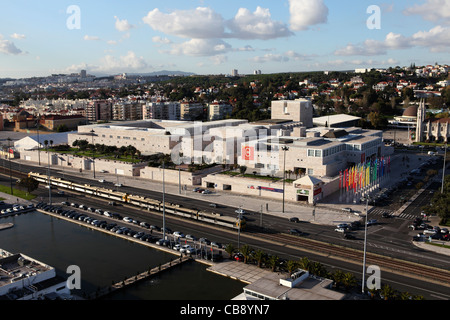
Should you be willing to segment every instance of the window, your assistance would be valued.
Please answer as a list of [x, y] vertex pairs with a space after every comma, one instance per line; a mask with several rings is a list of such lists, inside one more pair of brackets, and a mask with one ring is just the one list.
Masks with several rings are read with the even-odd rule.
[[313, 174], [314, 170], [312, 168], [308, 168], [307, 173], [308, 171], [308, 175], [313, 175], [314, 173]]
[[315, 157], [321, 157], [322, 155], [322, 151], [320, 150], [315, 150]]
[[314, 150], [308, 149], [308, 157], [314, 157]]

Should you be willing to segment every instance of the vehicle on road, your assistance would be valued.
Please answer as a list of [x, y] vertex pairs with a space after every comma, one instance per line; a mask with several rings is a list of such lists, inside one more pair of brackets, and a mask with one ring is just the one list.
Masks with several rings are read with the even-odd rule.
[[303, 235], [303, 232], [299, 231], [301, 230], [295, 229], [290, 229], [289, 232], [291, 235], [295, 235], [299, 236]]
[[346, 230], [343, 228], [336, 228], [335, 230], [336, 232], [345, 233]]
[[291, 217], [289, 220], [291, 222], [298, 223], [301, 221], [296, 217]]
[[184, 238], [185, 236], [182, 232], [178, 231], [177, 231], [173, 232], [174, 239], [175, 238]]

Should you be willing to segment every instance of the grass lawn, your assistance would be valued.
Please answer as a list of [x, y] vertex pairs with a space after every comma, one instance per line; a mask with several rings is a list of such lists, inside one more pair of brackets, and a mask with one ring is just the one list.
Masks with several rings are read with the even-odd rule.
[[[35, 198], [36, 196], [32, 194], [27, 193], [26, 191], [21, 191], [23, 190], [13, 188], [13, 196], [27, 200], [31, 200]], [[6, 193], [7, 194], [11, 194], [11, 190], [10, 186], [0, 185], [0, 192]]]

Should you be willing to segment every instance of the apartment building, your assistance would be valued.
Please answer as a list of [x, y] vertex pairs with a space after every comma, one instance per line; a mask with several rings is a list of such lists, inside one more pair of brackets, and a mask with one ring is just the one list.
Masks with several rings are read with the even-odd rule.
[[271, 119], [281, 119], [290, 120], [296, 122], [302, 122], [305, 127], [309, 128], [313, 127], [313, 111], [312, 102], [307, 99], [297, 99], [295, 100], [280, 100], [272, 101], [271, 106]]
[[83, 115], [87, 120], [92, 122], [101, 121], [108, 121], [112, 120], [112, 110], [113, 102], [108, 100], [93, 100], [88, 103], [85, 108], [85, 111]]
[[129, 121], [130, 120], [143, 120], [143, 103], [126, 101], [127, 102], [117, 102], [113, 104], [112, 111], [112, 116], [113, 120]]
[[203, 119], [204, 107], [202, 103], [193, 101], [181, 101], [180, 104], [180, 120], [189, 120], [187, 121], [201, 120]]
[[211, 121], [219, 120], [224, 119], [227, 117], [225, 116], [230, 116], [232, 112], [232, 107], [230, 104], [222, 102], [216, 101], [213, 102], [208, 104], [208, 120]]
[[142, 105], [142, 119], [145, 120], [157, 119], [162, 120], [180, 120], [180, 102], [172, 101], [158, 101], [154, 102], [147, 102]]

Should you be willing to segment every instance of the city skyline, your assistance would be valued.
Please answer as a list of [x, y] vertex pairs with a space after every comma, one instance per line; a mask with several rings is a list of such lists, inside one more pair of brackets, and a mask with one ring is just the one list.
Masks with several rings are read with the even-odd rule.
[[62, 1], [48, 0], [38, 3], [27, 1], [6, 1], [1, 5], [5, 16], [0, 23], [0, 78], [22, 78], [60, 73], [78, 73], [83, 69], [94, 75], [110, 75], [120, 73], [147, 73], [163, 70], [175, 70], [200, 74], [229, 74], [234, 68], [241, 74], [249, 74], [258, 69], [265, 73], [334, 70], [347, 70], [361, 68], [380, 68], [399, 65], [445, 63], [450, 49], [450, 3], [443, 0], [365, 3], [354, 1], [308, 0], [262, 1], [247, 3], [232, 1], [225, 3], [205, 1], [172, 1], [163, 4], [155, 1], [132, 3], [97, 1]]

